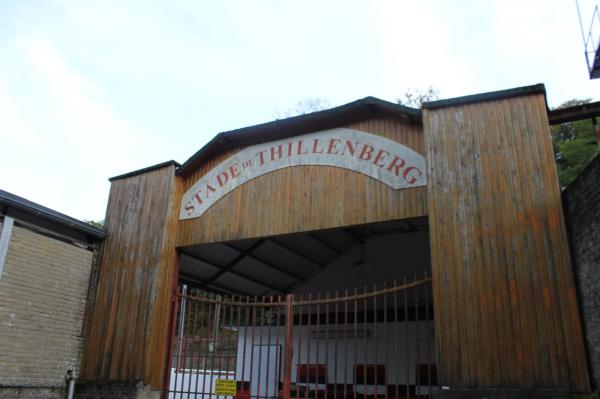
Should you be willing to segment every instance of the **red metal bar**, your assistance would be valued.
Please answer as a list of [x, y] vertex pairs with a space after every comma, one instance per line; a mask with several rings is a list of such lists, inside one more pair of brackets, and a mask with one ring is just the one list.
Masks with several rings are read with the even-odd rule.
[[[410, 384], [410, 346], [409, 341], [410, 341], [408, 317], [408, 290], [404, 290], [404, 313], [405, 335], [405, 342], [406, 364], [406, 394], [407, 398], [410, 398], [410, 392], [409, 388]], [[404, 285], [408, 284], [407, 283], [407, 279], [405, 276], [404, 281]]]
[[[275, 347], [280, 348], [281, 322], [281, 316], [280, 312], [285, 310], [285, 303], [282, 299], [280, 295], [277, 295], [276, 309], [275, 316], [276, 314], [275, 324], [276, 322], [275, 338]], [[276, 364], [276, 379], [277, 383], [276, 390], [278, 397], [281, 397], [281, 392], [282, 384], [280, 372], [282, 366], [281, 359], [283, 355], [280, 350], [280, 353], [276, 353], [277, 357]]]
[[271, 317], [273, 309], [272, 304], [273, 306], [273, 296], [269, 296], [269, 303], [272, 305], [269, 308], [269, 320], [267, 320], [268, 324], [267, 341], [267, 356], [266, 373], [265, 380], [266, 384], [266, 388], [265, 397], [269, 399], [269, 385], [270, 363], [271, 340]]
[[[348, 301], [344, 301], [344, 399], [348, 398], [347, 397], [348, 375], [348, 333], [348, 318], [349, 312], [348, 305]], [[344, 296], [347, 298], [348, 296], [348, 291], [346, 288]]]
[[[190, 332], [191, 316], [192, 312], [191, 309], [192, 302], [186, 299], [186, 305], [187, 321], [184, 327], [183, 342], [183, 372], [181, 380], [181, 390], [183, 394], [186, 371], [188, 363], [188, 344]], [[189, 383], [191, 382], [191, 369], [189, 369], [188, 380], [188, 384], [187, 399], [190, 395]]]
[[[416, 353], [415, 366], [417, 366], [420, 362], [420, 334], [419, 311], [418, 288], [414, 286], [413, 292], [414, 290], [414, 302], [413, 306], [415, 310], [415, 319], [416, 341]], [[420, 385], [421, 381], [420, 380], [420, 376], [418, 371], [418, 367], [413, 367], [415, 368], [415, 391], [418, 386], [419, 394], [421, 390]], [[417, 275], [415, 272], [414, 277], [415, 283], [417, 280]]]
[[[427, 358], [428, 380], [428, 395], [431, 399], [431, 387], [432, 383], [431, 374], [431, 344], [432, 340], [430, 334], [431, 329], [431, 325], [429, 317], [429, 297], [430, 299], [428, 285], [425, 285], [424, 288], [425, 293], [426, 319], [427, 320], [426, 324], [426, 328], [427, 334], [426, 333], [427, 341]], [[425, 272], [425, 277], [427, 277], [427, 272]]]
[[171, 372], [173, 364], [173, 355], [174, 339], [176, 336], [176, 325], [179, 301], [179, 288], [177, 287], [174, 291], [171, 300], [171, 307], [170, 324], [171, 326], [169, 335], [168, 350], [165, 368], [163, 399], [168, 398], [170, 390], [170, 386]]
[[[338, 355], [339, 353], [338, 348], [339, 334], [334, 340], [334, 374], [333, 372], [334, 377], [334, 381], [333, 390], [334, 388], [333, 399], [337, 399], [338, 375]], [[336, 300], [334, 307], [334, 313], [335, 311], [334, 320], [334, 325], [339, 329], [339, 314], [338, 303]], [[334, 295], [337, 300], [339, 294], [336, 289]], [[345, 326], [344, 331], [345, 333]]]
[[[191, 393], [192, 379], [192, 374], [193, 374], [192, 370], [195, 369], [196, 382], [198, 378], [198, 369], [193, 367], [194, 364], [197, 357], [197, 351], [194, 347], [197, 340], [196, 329], [197, 324], [198, 306], [198, 302], [194, 300], [190, 302], [189, 306], [191, 311], [193, 303], [193, 322], [191, 326], [192, 331], [191, 332], [191, 343], [192, 349], [190, 355], [190, 372], [188, 384], [188, 399]], [[194, 392], [196, 397], [198, 395]]]
[[[175, 371], [174, 391], [177, 393], [178, 392], [177, 387], [178, 376], [180, 368], [181, 357], [182, 347], [182, 332], [183, 334], [182, 327], [183, 321], [185, 317], [185, 305], [186, 297], [185, 292], [181, 295], [180, 296], [181, 304], [179, 312], [179, 324], [177, 330], [176, 344], [177, 350], [177, 361]], [[183, 290], [185, 291], [185, 285]]]
[[[312, 319], [311, 321], [312, 311], [312, 305], [308, 305], [307, 319], [307, 363], [306, 361], [307, 368], [310, 364], [310, 351], [311, 337], [310, 330]], [[310, 377], [309, 379], [310, 373], [308, 368], [306, 377], [305, 388], [306, 388], [305, 393], [305, 399], [309, 399], [309, 385]], [[308, 293], [308, 298], [309, 302], [312, 302], [312, 294]]]
[[[227, 307], [229, 311], [229, 326], [227, 340], [226, 338], [227, 345], [225, 349], [224, 354], [226, 357], [226, 365], [225, 367], [226, 377], [228, 380], [231, 372], [230, 367], [230, 363], [232, 356], [236, 356], [237, 350], [237, 345], [233, 345], [234, 349], [232, 353], [232, 347], [233, 341], [232, 336], [235, 340], [236, 335], [233, 334], [234, 329], [232, 328], [233, 326], [234, 315], [235, 307], [232, 305], [228, 305]], [[231, 303], [235, 303], [235, 296], [231, 295]], [[235, 374], [234, 379], [235, 381]]]
[[[377, 319], [377, 295], [373, 295], [373, 327], [374, 335], [373, 333], [374, 358], [374, 363], [375, 371], [374, 375], [375, 391], [375, 398], [378, 398], [378, 388], [379, 384], [378, 377], [378, 363], [379, 365], [378, 359], [377, 324], [378, 320]], [[373, 289], [374, 294], [377, 290], [376, 284], [374, 284]]]
[[[320, 320], [321, 316], [320, 309], [320, 305], [321, 304], [317, 303], [316, 308], [316, 338], [315, 342], [316, 346], [316, 357], [314, 370], [315, 374], [315, 379], [314, 377], [315, 385], [315, 394], [317, 399], [319, 399], [319, 378], [320, 352], [319, 354], [320, 348]], [[320, 301], [320, 292], [317, 296], [317, 301]]]
[[[328, 390], [329, 380], [328, 376], [329, 372], [329, 335], [329, 302], [326, 302], [325, 309], [325, 326], [326, 324], [325, 333], [325, 359], [324, 363], [326, 368], [325, 371], [325, 381], [324, 398], [327, 399], [328, 397]], [[329, 292], [326, 292], [326, 299], [329, 299]], [[337, 351], [333, 354], [337, 359]], [[334, 376], [334, 384], [336, 379]]]
[[352, 367], [353, 373], [352, 371], [353, 377], [352, 375], [353, 381], [353, 399], [357, 399], [357, 393], [356, 389], [358, 382], [356, 378], [357, 374], [358, 356], [358, 338], [357, 334], [358, 322], [358, 316], [357, 287], [354, 290], [354, 298], [353, 302], [354, 308], [354, 354], [355, 358]]
[[[242, 353], [242, 357], [241, 388], [244, 389], [245, 387], [245, 382], [246, 356], [247, 349], [248, 327], [250, 324], [250, 318], [251, 316], [249, 304], [250, 299], [248, 296], [246, 299], [246, 305], [244, 308], [245, 321], [244, 326], [244, 333]], [[248, 391], [251, 387], [250, 385], [251, 383], [249, 379], [248, 386]]]
[[[217, 298], [220, 302], [217, 306], [215, 318], [214, 343], [213, 349], [214, 359], [213, 358], [214, 363], [212, 368], [215, 372], [214, 374], [214, 379], [211, 383], [212, 388], [216, 387], [216, 381], [221, 379], [223, 364], [223, 336], [222, 327], [225, 322], [225, 316], [227, 308], [227, 302], [228, 298], [226, 294], [222, 296], [218, 294]], [[222, 396], [215, 393], [215, 399], [217, 399]]]
[[[209, 302], [205, 302], [208, 307], [208, 311], [205, 316], [206, 326], [206, 332], [205, 336], [206, 348], [205, 354], [203, 357], [203, 376], [202, 391], [203, 399], [206, 397], [206, 385], [208, 373], [207, 372], [207, 365], [209, 364], [209, 359], [211, 354], [209, 349], [212, 336], [212, 332], [211, 323], [212, 319], [213, 307], [216, 306], [214, 303]], [[208, 294], [204, 294], [204, 298], [205, 300], [209, 299]], [[209, 382], [209, 391], [212, 389]], [[213, 366], [208, 366], [211, 370]]]
[[[265, 307], [261, 307], [261, 315], [259, 321], [260, 322], [259, 329], [259, 339], [258, 364], [257, 387], [257, 391], [256, 398], [260, 399], [260, 387], [262, 367], [262, 350], [260, 350], [260, 346], [262, 346], [263, 338], [263, 328]], [[262, 297], [262, 302], [265, 303], [265, 296]]]
[[[299, 331], [298, 338], [298, 351], [296, 367], [296, 399], [298, 399], [300, 395], [299, 388], [298, 367], [301, 363], [301, 359], [303, 354], [302, 349], [302, 334], [303, 312], [304, 308], [301, 304], [298, 308], [299, 310], [299, 321], [298, 326], [299, 324], [298, 331]], [[300, 303], [303, 299], [303, 293], [300, 296]]]
[[367, 399], [368, 394], [367, 393], [367, 355], [368, 357], [367, 350], [367, 321], [368, 315], [367, 288], [366, 284], [363, 289], [364, 293], [363, 302], [363, 359], [363, 372], [364, 376], [363, 377], [364, 399]]
[[[253, 381], [254, 357], [254, 352], [253, 348], [255, 340], [256, 319], [257, 307], [252, 305], [251, 310], [251, 322], [252, 326], [251, 331], [250, 356], [250, 364], [249, 381], [252, 386]], [[257, 297], [255, 295], [254, 299], [254, 303], [258, 302], [257, 301]], [[250, 387], [250, 395], [251, 397], [252, 387], [251, 385]]]
[[293, 336], [294, 314], [293, 304], [294, 298], [294, 294], [286, 294], [285, 317], [285, 349], [283, 369], [284, 370], [283, 381], [283, 390], [282, 395], [283, 399], [290, 399], [291, 378], [292, 370], [293, 344]]
[[[214, 383], [213, 385], [214, 377], [215, 360], [217, 348], [217, 335], [218, 321], [220, 310], [220, 297], [215, 297], [218, 301], [213, 304], [214, 310], [214, 315], [209, 320], [209, 334], [208, 349], [210, 353], [210, 368], [209, 391], [208, 398], [211, 399], [212, 398]], [[212, 351], [210, 346], [212, 341]]]
[[[387, 332], [388, 326], [387, 321], [387, 315], [388, 311], [387, 306], [387, 294], [383, 294], [383, 298], [383, 343], [384, 361], [386, 373], [386, 378], [385, 382], [384, 395], [385, 399], [388, 399], [388, 386], [389, 382], [387, 379], [389, 367], [389, 360], [387, 344]], [[383, 285], [383, 289], [386, 290], [386, 284], [384, 281]]]
[[162, 393], [163, 399], [167, 399], [169, 395], [170, 385], [171, 371], [173, 363], [173, 342], [176, 332], [176, 324], [178, 308], [178, 299], [179, 294], [178, 283], [179, 278], [180, 256], [179, 252], [176, 252], [175, 263], [173, 273], [171, 304], [171, 311], [169, 319], [170, 329], [167, 339], [167, 351], [164, 371], [163, 382], [164, 389]]
[[[221, 323], [221, 319], [226, 311], [226, 305], [223, 303], [218, 303], [216, 308], [213, 343], [213, 354], [214, 356], [212, 369], [214, 373], [214, 380], [211, 380], [211, 386], [216, 388], [216, 381], [221, 380], [222, 364], [222, 353], [221, 346], [222, 335], [220, 329]], [[217, 298], [220, 302], [223, 301], [227, 302], [227, 295], [218, 295]], [[218, 395], [215, 389], [215, 399], [220, 399], [218, 398], [223, 395]]]
[[[364, 299], [369, 299], [375, 295], [379, 296], [392, 293], [395, 291], [403, 291], [407, 289], [431, 283], [431, 277], [430, 277], [409, 283], [404, 284], [400, 286], [383, 289], [375, 293], [371, 292], [365, 292], [360, 294], [356, 293], [354, 295], [347, 298], [339, 298], [321, 299], [320, 301], [314, 300], [300, 300], [295, 302], [296, 305], [314, 305], [318, 303], [322, 305], [328, 302], [331, 303], [338, 301], [338, 302], [342, 302], [347, 300], [351, 301], [355, 299], [359, 300]], [[261, 306], [260, 302], [257, 306]]]
[[[203, 347], [203, 342], [206, 341], [206, 337], [203, 334], [203, 329], [205, 321], [206, 313], [205, 312], [206, 302], [202, 301], [200, 297], [201, 308], [200, 312], [199, 327], [199, 342], [197, 359], [196, 363], [197, 375], [195, 386], [195, 399], [197, 398], [198, 390], [198, 379], [200, 374], [200, 370], [202, 370], [203, 380], [204, 382], [205, 366], [205, 358], [202, 351]], [[202, 394], [205, 392], [201, 392]]]
[[[238, 373], [239, 368], [240, 366], [239, 362], [238, 355], [240, 348], [240, 344], [241, 336], [240, 338], [241, 331], [240, 329], [242, 325], [242, 310], [241, 306], [236, 304], [237, 316], [237, 320], [236, 324], [237, 328], [237, 334], [235, 337], [236, 341], [235, 350], [236, 355], [235, 360], [235, 379], [238, 380], [236, 384], [237, 384], [236, 389], [236, 398], [241, 397], [241, 393], [244, 389], [244, 385], [243, 378], [240, 377], [243, 372], [242, 368], [242, 373]], [[238, 297], [238, 303], [243, 299], [240, 297]], [[240, 378], [240, 380], [237, 379]]]
[[[395, 397], [398, 398], [400, 393], [399, 391], [400, 371], [400, 345], [399, 330], [400, 318], [398, 306], [397, 291], [394, 291], [393, 295], [394, 311], [395, 346], [396, 362], [396, 376], [395, 393]], [[393, 286], [396, 287], [397, 285], [397, 281], [393, 279]]]

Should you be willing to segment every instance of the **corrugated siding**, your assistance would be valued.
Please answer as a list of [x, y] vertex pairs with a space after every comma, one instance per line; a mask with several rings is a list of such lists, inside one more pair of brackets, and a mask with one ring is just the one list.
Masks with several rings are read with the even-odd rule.
[[102, 248], [97, 283], [88, 325], [82, 375], [84, 380], [123, 381], [141, 380], [152, 385], [156, 389], [161, 389], [167, 339], [170, 298], [175, 264], [174, 240], [175, 235], [173, 231], [178, 210], [173, 200], [176, 196], [176, 185], [173, 166], [163, 168], [136, 176], [114, 181], [111, 186], [106, 222], [107, 236]]
[[[180, 222], [178, 246], [306, 231], [420, 216], [427, 214], [425, 187], [396, 190], [362, 174], [335, 167], [315, 166], [303, 166], [283, 169], [258, 177], [227, 194], [200, 217]], [[412, 125], [404, 121], [387, 119], [375, 119], [348, 125], [347, 127], [383, 136], [407, 146], [419, 153], [424, 154], [422, 126]], [[185, 180], [183, 192], [207, 172], [235, 152], [227, 152], [204, 164], [200, 169]]]
[[457, 388], [488, 387], [548, 388], [584, 391], [589, 388], [584, 349], [555, 165], [543, 94], [423, 111], [428, 163], [429, 212], [436, 326], [444, 384]]

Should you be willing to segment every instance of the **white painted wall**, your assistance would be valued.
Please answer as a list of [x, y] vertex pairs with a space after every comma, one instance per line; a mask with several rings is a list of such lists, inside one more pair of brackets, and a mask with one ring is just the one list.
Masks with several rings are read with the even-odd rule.
[[[224, 379], [231, 380], [235, 378], [235, 373], [226, 371], [214, 370], [184, 369], [177, 372], [171, 368], [171, 373], [169, 393], [169, 399], [178, 399], [189, 398], [188, 391], [192, 394], [201, 393], [211, 394], [213, 398], [217, 399], [214, 388], [216, 379]], [[224, 396], [219, 396], [219, 398], [224, 398]]]
[[[362, 337], [365, 326], [359, 322], [358, 332], [361, 336], [355, 340], [353, 326], [349, 326], [346, 351], [343, 326], [330, 325], [330, 338], [325, 341], [323, 330], [321, 330], [320, 339], [316, 340], [315, 327], [299, 326], [294, 327], [292, 381], [296, 381], [297, 364], [327, 364], [327, 379], [329, 383], [344, 383], [345, 379], [349, 383], [353, 382], [353, 364], [386, 364], [387, 384], [405, 384], [407, 380], [411, 384], [415, 383], [416, 363], [435, 363], [433, 321], [388, 323], [386, 328], [383, 323], [370, 323], [366, 324], [367, 338]], [[266, 335], [267, 330], [263, 326], [263, 339], [259, 337], [258, 328], [254, 328], [254, 339], [252, 339], [252, 327], [239, 328], [236, 379], [249, 381], [250, 377], [250, 369], [254, 366], [253, 377], [257, 375], [258, 360], [253, 358], [253, 365], [250, 361], [250, 356], [253, 345], [274, 345], [278, 337], [282, 355], [284, 352], [284, 327], [272, 327], [270, 342]], [[246, 361], [242, 369], [244, 351], [246, 355]], [[332, 329], [339, 338], [332, 338]], [[280, 364], [280, 375], [283, 375], [283, 365]], [[266, 370], [266, 365], [263, 361], [261, 368]], [[336, 374], [335, 365], [336, 358], [338, 365]], [[310, 341], [310, 350], [307, 349]], [[338, 346], [335, 350], [336, 340]]]

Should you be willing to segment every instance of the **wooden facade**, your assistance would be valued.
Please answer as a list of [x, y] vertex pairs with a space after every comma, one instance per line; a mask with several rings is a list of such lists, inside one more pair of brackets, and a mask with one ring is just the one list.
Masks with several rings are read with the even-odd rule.
[[382, 136], [400, 143], [425, 156], [428, 163], [428, 186], [395, 190], [368, 176], [340, 168], [324, 166], [291, 167], [262, 175], [228, 193], [198, 218], [178, 220], [181, 195], [209, 170], [245, 146], [277, 138], [277, 126], [268, 134], [262, 135], [263, 127], [246, 128], [248, 139], [192, 161], [184, 174], [174, 163], [113, 179], [107, 214], [107, 238], [103, 248], [97, 285], [86, 336], [83, 379], [90, 381], [142, 381], [159, 391], [164, 381], [171, 294], [177, 269], [176, 247], [340, 227], [429, 215], [436, 331], [443, 384], [456, 388], [528, 388], [586, 391], [589, 387], [581, 329], [549, 132], [544, 93], [538, 88], [479, 99], [433, 104], [423, 111], [423, 123], [387, 112], [372, 112], [373, 105], [361, 108], [358, 118], [331, 112], [338, 120], [319, 124], [308, 118], [304, 129], [289, 130], [299, 134], [342, 126]]
[[[284, 169], [267, 174], [249, 182], [228, 194], [212, 207], [202, 217], [179, 222], [178, 246], [300, 232], [422, 216], [426, 215], [426, 187], [401, 190], [395, 190], [375, 180], [358, 173], [335, 167], [313, 166], [304, 166]], [[421, 126], [396, 119], [373, 119], [345, 126], [385, 137], [410, 147], [419, 153], [424, 154], [424, 144]], [[185, 179], [183, 186], [184, 192], [205, 173], [235, 151], [230, 151], [216, 157]]]
[[428, 196], [436, 329], [442, 366], [442, 380], [449, 386], [463, 388], [487, 388], [510, 387], [586, 391], [589, 387], [581, 329], [558, 182], [551, 143], [544, 93], [462, 104], [434, 106], [424, 111], [425, 136], [427, 145], [429, 188]]
[[107, 238], [102, 249], [99, 270], [99, 279], [89, 311], [90, 317], [86, 334], [86, 343], [82, 365], [82, 379], [89, 381], [143, 381], [157, 388], [161, 387], [165, 365], [170, 306], [176, 263], [173, 233], [177, 220], [175, 165], [170, 164], [148, 172], [112, 181], [106, 217]]

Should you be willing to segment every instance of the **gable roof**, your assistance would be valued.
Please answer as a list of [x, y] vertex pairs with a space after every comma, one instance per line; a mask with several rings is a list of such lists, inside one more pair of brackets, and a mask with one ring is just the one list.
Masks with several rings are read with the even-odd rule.
[[178, 175], [187, 176], [206, 160], [221, 152], [231, 149], [317, 131], [329, 129], [376, 117], [390, 116], [407, 120], [412, 123], [422, 124], [421, 110], [415, 109], [379, 99], [374, 97], [365, 97], [365, 98], [337, 107], [325, 110], [238, 129], [220, 133], [187, 160], [177, 171]]

